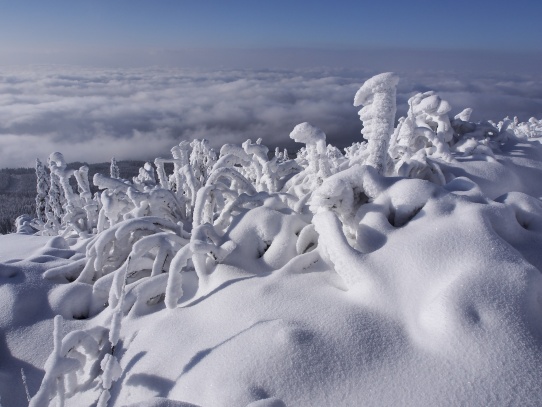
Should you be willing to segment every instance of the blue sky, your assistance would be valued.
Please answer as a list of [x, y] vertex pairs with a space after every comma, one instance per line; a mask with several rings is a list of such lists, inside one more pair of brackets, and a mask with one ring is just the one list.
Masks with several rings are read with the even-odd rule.
[[53, 51], [82, 51], [86, 49], [189, 48], [258, 48], [279, 47], [340, 48], [377, 47], [438, 48], [542, 51], [542, 25], [540, 21], [542, 1], [453, 1], [423, 0], [403, 1], [381, 0], [377, 1], [349, 0], [338, 1], [230, 0], [226, 1], [192, 0], [155, 0], [63, 1], [56, 0], [22, 1], [1, 1], [0, 50], [32, 51], [37, 49]]

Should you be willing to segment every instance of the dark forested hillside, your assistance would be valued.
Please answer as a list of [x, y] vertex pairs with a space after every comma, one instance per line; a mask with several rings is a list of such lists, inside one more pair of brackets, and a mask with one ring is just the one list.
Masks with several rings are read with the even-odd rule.
[[[20, 215], [24, 214], [35, 215], [36, 177], [34, 168], [6, 168], [0, 170], [0, 234], [5, 234], [14, 231], [14, 220]], [[89, 166], [89, 176], [93, 192], [98, 191], [92, 184], [92, 178], [95, 173], [109, 174], [110, 168], [110, 163], [105, 163], [89, 164], [78, 162], [68, 164], [68, 168], [77, 169], [84, 165]], [[129, 179], [138, 174], [138, 170], [145, 163], [141, 161], [117, 161], [121, 177]]]

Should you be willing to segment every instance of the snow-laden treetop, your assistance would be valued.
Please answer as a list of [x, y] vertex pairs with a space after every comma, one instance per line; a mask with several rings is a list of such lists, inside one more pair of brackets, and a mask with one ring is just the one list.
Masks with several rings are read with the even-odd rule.
[[373, 96], [377, 93], [384, 93], [395, 90], [400, 78], [394, 73], [388, 72], [376, 75], [366, 81], [365, 82], [356, 93], [354, 99], [354, 106], [366, 105], [372, 103]]

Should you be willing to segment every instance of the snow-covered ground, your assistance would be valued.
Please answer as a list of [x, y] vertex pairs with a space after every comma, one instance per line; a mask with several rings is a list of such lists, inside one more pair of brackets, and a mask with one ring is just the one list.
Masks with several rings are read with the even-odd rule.
[[[0, 393], [2, 406], [26, 406], [28, 390], [32, 406], [287, 406], [537, 406], [542, 398], [542, 153], [540, 122], [471, 123], [469, 110], [449, 119], [449, 104], [430, 91], [410, 98], [409, 114], [394, 128], [396, 76], [384, 73], [368, 80], [356, 95], [367, 143], [353, 145], [344, 155], [327, 143], [325, 133], [306, 122], [295, 127], [290, 137], [306, 145], [295, 161], [279, 150], [271, 160], [262, 142], [223, 146], [218, 157], [201, 140], [172, 148], [173, 158], [156, 160], [131, 181], [121, 180], [112, 163], [111, 176], [96, 176], [93, 181], [105, 192], [93, 198], [84, 179], [85, 170], [67, 171], [61, 154], [51, 154], [48, 173], [40, 166], [38, 198], [43, 204], [37, 220], [20, 219], [19, 234], [0, 236]], [[72, 175], [80, 185], [77, 194], [66, 186]], [[163, 164], [174, 164], [174, 171], [168, 178]]]

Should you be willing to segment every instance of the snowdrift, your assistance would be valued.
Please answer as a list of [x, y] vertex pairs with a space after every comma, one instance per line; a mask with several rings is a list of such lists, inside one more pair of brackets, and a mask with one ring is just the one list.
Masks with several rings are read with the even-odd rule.
[[306, 122], [295, 127], [289, 137], [305, 145], [294, 160], [278, 148], [272, 158], [262, 141], [223, 146], [218, 154], [206, 140], [183, 141], [172, 149], [172, 157], [145, 164], [136, 178], [124, 180], [113, 159], [109, 175], [97, 174], [92, 181], [102, 191], [92, 196], [86, 167], [69, 171], [61, 153], [50, 154], [47, 168], [37, 161], [37, 215], [18, 218], [18, 233], [0, 237], [0, 317], [2, 356], [0, 360], [0, 396], [6, 405], [52, 406], [301, 406], [538, 405], [542, 397], [542, 201], [542, 168], [541, 123], [535, 118], [526, 123], [508, 119], [498, 122], [470, 123], [470, 108], [450, 119], [450, 105], [433, 91], [412, 96], [407, 116], [394, 123], [396, 75], [387, 72], [367, 80], [355, 96], [366, 141], [355, 143], [343, 153], [326, 142], [325, 132]]

